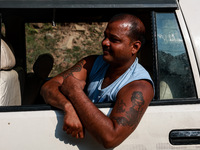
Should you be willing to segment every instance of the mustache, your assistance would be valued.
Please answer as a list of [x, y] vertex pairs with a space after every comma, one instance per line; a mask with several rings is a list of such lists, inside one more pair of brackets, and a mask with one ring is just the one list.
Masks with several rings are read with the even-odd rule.
[[102, 46], [103, 50], [104, 51], [108, 51], [109, 53], [110, 49], [110, 48], [106, 46]]

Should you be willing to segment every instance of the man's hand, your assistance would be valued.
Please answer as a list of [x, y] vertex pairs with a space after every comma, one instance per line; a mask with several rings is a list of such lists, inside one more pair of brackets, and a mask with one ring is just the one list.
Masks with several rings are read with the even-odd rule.
[[80, 120], [75, 111], [73, 107], [68, 107], [71, 109], [66, 110], [65, 113], [64, 119], [63, 130], [66, 131], [67, 134], [71, 134], [72, 136], [78, 138], [76, 139], [80, 138], [84, 138], [84, 129]]

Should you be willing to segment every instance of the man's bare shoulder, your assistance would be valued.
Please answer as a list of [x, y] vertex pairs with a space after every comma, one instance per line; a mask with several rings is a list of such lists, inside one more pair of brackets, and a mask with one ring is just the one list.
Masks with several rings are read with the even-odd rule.
[[135, 80], [137, 81], [133, 81], [123, 87], [120, 91], [122, 94], [124, 90], [125, 91], [129, 91], [138, 90], [147, 91], [151, 93], [153, 93], [153, 83], [152, 85], [151, 81], [147, 80]]
[[99, 55], [90, 55], [84, 58], [83, 59], [90, 62], [94, 62]]
[[91, 55], [89, 56], [88, 56], [82, 59], [81, 61], [84, 63], [83, 68], [85, 68], [86, 69], [88, 74], [89, 74], [91, 70], [96, 59], [99, 55]]

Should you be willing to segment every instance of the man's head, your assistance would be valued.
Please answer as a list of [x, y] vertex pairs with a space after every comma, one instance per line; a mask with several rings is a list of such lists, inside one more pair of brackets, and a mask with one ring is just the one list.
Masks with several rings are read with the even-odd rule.
[[144, 44], [145, 40], [145, 27], [142, 21], [137, 17], [133, 15], [129, 14], [118, 14], [114, 16], [113, 16], [108, 23], [111, 23], [117, 21], [127, 21], [127, 25], [129, 28], [128, 32], [127, 34], [132, 41], [138, 40], [142, 43], [140, 44]]
[[145, 28], [141, 20], [134, 16], [129, 14], [120, 14], [115, 16], [108, 22], [108, 23], [107, 27], [104, 33], [105, 37], [103, 41], [102, 40], [102, 44], [104, 55], [104, 60], [115, 65], [133, 64], [132, 63], [136, 57], [136, 53], [138, 52], [140, 48], [144, 38]]

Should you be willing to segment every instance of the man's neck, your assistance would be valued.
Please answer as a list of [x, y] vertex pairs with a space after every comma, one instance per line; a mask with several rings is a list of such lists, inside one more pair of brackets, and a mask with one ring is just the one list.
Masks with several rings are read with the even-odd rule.
[[115, 74], [122, 75], [129, 67], [130, 69], [130, 67], [134, 62], [136, 58], [135, 56], [133, 59], [129, 59], [131, 60], [125, 63], [117, 64], [110, 64], [108, 71], [111, 73], [109, 74]]
[[102, 83], [102, 88], [104, 88], [110, 85], [111, 84], [117, 79], [124, 73], [126, 72], [129, 67], [130, 69], [130, 66], [134, 63], [135, 59], [134, 59], [128, 63], [125, 64], [127, 65], [112, 65], [111, 63], [108, 69], [104, 78], [103, 85]]

